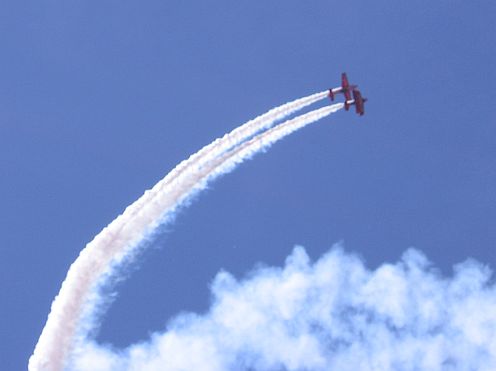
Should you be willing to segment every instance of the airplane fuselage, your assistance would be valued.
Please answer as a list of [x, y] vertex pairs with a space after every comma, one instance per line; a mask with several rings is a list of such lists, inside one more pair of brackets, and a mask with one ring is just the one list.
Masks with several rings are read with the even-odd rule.
[[338, 87], [331, 89], [329, 89], [329, 97], [332, 101], [335, 99], [335, 95], [338, 94], [344, 94], [346, 99], [348, 99], [352, 96], [351, 95], [352, 90], [357, 88], [357, 85], [347, 85], [349, 86], [342, 87]]

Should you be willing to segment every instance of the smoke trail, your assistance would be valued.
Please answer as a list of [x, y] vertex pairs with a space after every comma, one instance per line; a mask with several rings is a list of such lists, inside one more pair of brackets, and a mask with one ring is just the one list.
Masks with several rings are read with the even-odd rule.
[[229, 172], [242, 162], [250, 158], [257, 153], [266, 149], [276, 142], [296, 131], [310, 124], [343, 108], [344, 104], [338, 103], [333, 105], [320, 108], [297, 117], [268, 130], [261, 134], [241, 144], [232, 151], [227, 153], [218, 160], [219, 164], [214, 166], [210, 173], [201, 182], [207, 182], [212, 180], [218, 176]]
[[89, 341], [77, 353], [71, 370], [86, 371], [158, 371], [200, 370], [205, 371], [271, 371], [275, 370], [296, 371], [306, 370], [321, 371], [335, 370], [346, 371], [413, 371], [420, 370], [439, 371], [496, 370], [496, 287], [489, 268], [472, 260], [454, 266], [452, 277], [443, 277], [421, 252], [409, 248], [397, 263], [384, 264], [373, 270], [368, 269], [359, 257], [343, 251], [339, 245], [313, 263], [302, 247], [297, 247], [287, 259], [284, 267], [267, 267], [253, 271], [242, 281], [225, 272], [218, 273], [211, 287], [212, 305], [206, 314], [181, 314], [169, 323], [165, 332], [153, 334], [149, 340], [117, 352]]
[[[90, 303], [88, 313], [89, 319], [102, 299], [98, 295], [98, 291], [92, 290], [98, 279], [111, 274], [115, 265], [131, 254], [143, 239], [147, 237], [159, 224], [166, 223], [173, 216], [176, 209], [193, 194], [205, 186], [206, 182], [195, 183], [195, 173], [209, 174], [211, 166], [206, 166], [207, 170], [201, 171], [199, 165], [227, 150], [234, 145], [241, 142], [271, 124], [267, 115], [264, 119], [252, 122], [243, 128], [233, 132], [217, 145], [204, 150], [205, 160], [195, 156], [189, 163], [180, 164], [174, 177], [167, 177], [130, 207], [90, 242], [71, 266], [59, 293], [52, 304], [51, 311], [34, 352], [29, 362], [29, 370], [62, 370], [68, 354], [74, 341], [74, 336], [78, 327], [84, 332], [92, 325], [91, 321], [84, 323], [79, 322], [86, 304]], [[272, 110], [271, 118], [275, 120], [306, 105], [323, 98], [326, 93], [319, 93], [287, 105], [283, 110]], [[306, 120], [310, 119], [315, 120], [325, 115], [322, 110], [318, 115], [306, 116]], [[242, 160], [238, 158], [235, 162], [227, 162], [230, 169]], [[247, 150], [249, 146], [243, 146], [245, 153], [250, 156], [254, 153]], [[209, 177], [214, 177], [220, 174], [218, 170]], [[342, 108], [335, 105], [335, 110]], [[223, 161], [224, 157], [214, 162]], [[266, 148], [263, 144], [260, 148]]]
[[224, 152], [232, 148], [253, 136], [259, 132], [271, 127], [276, 122], [289, 116], [298, 111], [327, 97], [327, 90], [301, 98], [295, 100], [274, 108], [250, 121], [236, 128], [232, 131], [217, 139], [180, 163], [150, 190], [146, 191], [142, 197], [126, 208], [125, 213], [128, 218], [143, 207], [144, 204], [151, 202], [152, 198], [157, 194], [174, 179], [187, 169], [193, 166], [200, 167], [207, 162]]

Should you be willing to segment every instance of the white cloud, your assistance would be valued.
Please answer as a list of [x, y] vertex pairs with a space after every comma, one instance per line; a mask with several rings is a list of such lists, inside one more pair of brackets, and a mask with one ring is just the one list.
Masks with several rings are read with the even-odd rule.
[[410, 248], [396, 264], [384, 264], [373, 271], [367, 269], [359, 258], [336, 247], [312, 264], [304, 249], [298, 246], [287, 259], [284, 268], [263, 268], [255, 271], [242, 281], [225, 272], [220, 272], [212, 284], [213, 305], [206, 315], [183, 314], [174, 319], [163, 333], [156, 333], [146, 342], [121, 350], [110, 349], [89, 341], [74, 353], [72, 370], [203, 370], [490, 370], [496, 370], [496, 290], [488, 268], [472, 260], [456, 265], [452, 278], [442, 277], [419, 251]]

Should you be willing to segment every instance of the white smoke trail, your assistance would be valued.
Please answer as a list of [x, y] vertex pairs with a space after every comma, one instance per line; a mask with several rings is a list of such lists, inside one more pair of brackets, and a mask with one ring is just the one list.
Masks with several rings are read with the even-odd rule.
[[[167, 177], [135, 203], [90, 242], [71, 266], [59, 293], [54, 300], [47, 322], [29, 362], [30, 371], [47, 370], [62, 370], [71, 347], [74, 343], [74, 336], [79, 325], [85, 332], [92, 323], [79, 323], [86, 303], [90, 302], [88, 318], [102, 300], [93, 289], [98, 279], [111, 273], [113, 265], [132, 253], [136, 247], [153, 229], [173, 216], [176, 209], [193, 194], [205, 186], [205, 174], [213, 173], [208, 179], [219, 175], [218, 165], [213, 165], [217, 172], [211, 173], [212, 165], [206, 166], [204, 171], [200, 166], [235, 145], [250, 137], [255, 133], [270, 125], [270, 120], [266, 118], [256, 123], [252, 123], [220, 142], [218, 151], [212, 147], [204, 151], [206, 159], [202, 161], [198, 157], [191, 159], [190, 163], [180, 165], [175, 177]], [[300, 105], [304, 106], [325, 97], [325, 91], [300, 100], [297, 104], [289, 105], [285, 109], [272, 111], [272, 120], [279, 119], [289, 112], [295, 111]], [[306, 116], [305, 120], [315, 120], [324, 116], [323, 110], [320, 113]], [[227, 162], [229, 170], [241, 160]], [[246, 155], [253, 155], [244, 145]], [[214, 163], [222, 162], [225, 156]], [[197, 183], [199, 173], [203, 175]], [[335, 105], [335, 110], [342, 108]], [[282, 131], [277, 133], [281, 137]], [[258, 148], [265, 148], [264, 144]]]
[[123, 215], [128, 221], [133, 214], [142, 208], [144, 204], [150, 203], [154, 196], [162, 191], [172, 180], [177, 178], [181, 173], [193, 166], [198, 168], [202, 166], [207, 162], [255, 135], [259, 132], [267, 129], [274, 125], [276, 122], [285, 118], [310, 105], [315, 103], [327, 97], [329, 91], [324, 91], [301, 98], [295, 100], [274, 108], [238, 127], [204, 147], [187, 159], [181, 162], [150, 190], [146, 191], [144, 195], [134, 203], [127, 207]]
[[227, 272], [219, 272], [212, 285], [212, 305], [206, 315], [182, 314], [169, 323], [165, 332], [153, 334], [148, 341], [116, 351], [90, 341], [77, 351], [72, 371], [169, 371], [192, 370], [212, 371], [329, 370], [352, 371], [411, 371], [422, 370], [437, 371], [496, 370], [496, 289], [491, 272], [485, 265], [469, 260], [454, 267], [452, 277], [443, 277], [418, 250], [410, 249], [406, 251], [398, 263], [384, 264], [374, 270], [369, 270], [358, 257], [344, 252], [340, 246], [336, 246], [313, 264], [302, 247], [296, 247], [283, 268], [273, 267], [258, 269], [239, 281]]
[[274, 127], [243, 143], [234, 148], [232, 151], [228, 152], [218, 160], [216, 165], [212, 167], [210, 173], [202, 180], [202, 184], [212, 180], [218, 176], [226, 173], [230, 171], [240, 163], [250, 158], [257, 153], [268, 148], [273, 144], [290, 134], [343, 108], [345, 104], [338, 103], [331, 106], [323, 107], [299, 116], [286, 122]]

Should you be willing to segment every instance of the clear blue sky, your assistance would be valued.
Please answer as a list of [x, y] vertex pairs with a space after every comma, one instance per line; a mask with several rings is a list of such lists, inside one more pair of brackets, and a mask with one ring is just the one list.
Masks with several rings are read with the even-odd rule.
[[347, 250], [359, 253], [372, 268], [386, 261], [395, 261], [411, 245], [422, 251], [447, 275], [453, 264], [471, 257], [496, 268], [496, 107], [493, 96], [496, 85], [496, 4], [490, 0], [397, 1], [310, 2], [156, 1], [3, 1], [0, 5], [0, 194], [2, 199], [0, 258], [1, 311], [0, 362], [5, 370], [24, 370], [68, 267], [87, 242], [126, 207], [184, 158], [225, 132], [276, 105], [338, 84], [340, 72], [345, 71], [369, 99], [364, 118], [342, 111], [290, 137], [217, 182], [188, 208], [159, 240], [119, 290], [120, 295], [104, 319], [99, 340], [122, 346], [147, 338], [148, 332], [162, 328], [168, 318], [183, 310], [205, 311], [209, 304], [208, 284], [222, 267], [240, 277], [256, 263], [281, 264], [296, 243], [303, 245], [314, 259], [342, 239]]

